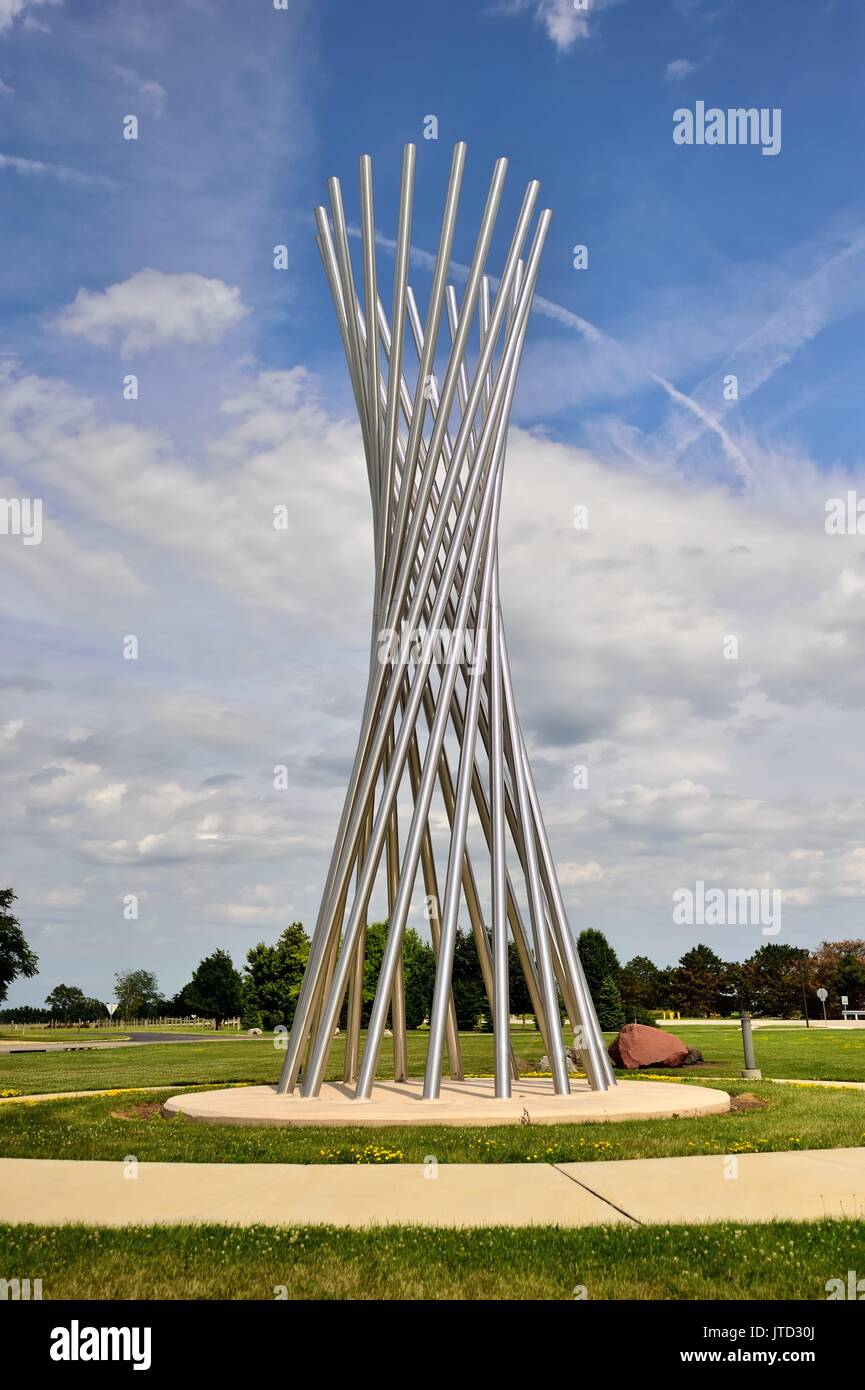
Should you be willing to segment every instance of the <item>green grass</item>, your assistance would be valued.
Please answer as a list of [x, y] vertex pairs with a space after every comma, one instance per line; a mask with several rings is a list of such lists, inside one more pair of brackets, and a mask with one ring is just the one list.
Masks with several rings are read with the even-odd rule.
[[837, 1221], [750, 1226], [728, 1223], [699, 1226], [610, 1226], [572, 1230], [549, 1227], [460, 1230], [414, 1227], [355, 1230], [316, 1226], [292, 1228], [210, 1226], [98, 1229], [83, 1227], [0, 1226], [0, 1267], [7, 1277], [41, 1278], [43, 1299], [305, 1299], [472, 1299], [571, 1300], [581, 1285], [590, 1299], [662, 1299], [666, 1301], [748, 1299], [824, 1300], [826, 1280], [846, 1277], [848, 1269], [865, 1268], [865, 1229], [860, 1221]]
[[[132, 1086], [276, 1081], [284, 1054], [267, 1038], [249, 1040], [236, 1037], [222, 1041], [171, 1043], [88, 1052], [0, 1055], [0, 1092], [10, 1088], [26, 1093]], [[802, 1029], [757, 1030], [754, 1035], [757, 1061], [766, 1076], [816, 1079], [865, 1081], [865, 1030], [834, 1033]], [[736, 1077], [742, 1067], [741, 1039], [738, 1027], [684, 1027], [680, 1034], [685, 1042], [702, 1050], [706, 1064], [686, 1070], [687, 1076]], [[493, 1063], [493, 1039], [487, 1034], [470, 1033], [460, 1035], [466, 1073], [491, 1074]], [[516, 1054], [530, 1063], [538, 1061], [544, 1048], [537, 1032], [515, 1030], [512, 1036]], [[423, 1073], [428, 1037], [426, 1030], [408, 1034], [409, 1071], [413, 1076]], [[341, 1078], [344, 1038], [336, 1038], [327, 1074], [331, 1079]], [[392, 1054], [387, 1045], [382, 1048], [380, 1075], [392, 1075]]]
[[[774, 1086], [770, 1083], [728, 1083], [723, 1087], [733, 1095], [754, 1091], [767, 1108], [713, 1116], [586, 1125], [529, 1125], [478, 1127], [413, 1126], [370, 1128], [218, 1126], [195, 1123], [182, 1116], [139, 1118], [137, 1108], [166, 1099], [164, 1093], [117, 1094], [113, 1096], [0, 1105], [0, 1156], [121, 1161], [131, 1153], [141, 1161], [344, 1163], [381, 1161], [382, 1150], [395, 1162], [420, 1163], [432, 1154], [442, 1162], [545, 1162], [780, 1151], [814, 1148], [855, 1147], [865, 1144], [865, 1096], [848, 1091]], [[132, 1112], [132, 1118], [119, 1117], [113, 1112]]]

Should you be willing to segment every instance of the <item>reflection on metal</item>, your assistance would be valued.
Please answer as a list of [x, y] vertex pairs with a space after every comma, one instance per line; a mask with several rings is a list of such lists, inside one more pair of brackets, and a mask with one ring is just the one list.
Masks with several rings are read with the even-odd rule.
[[[279, 1086], [285, 1094], [301, 1080], [304, 1096], [318, 1095], [338, 1021], [347, 1006], [345, 1080], [356, 1083], [356, 1098], [369, 1098], [389, 1016], [397, 1081], [407, 1076], [402, 940], [415, 891], [425, 897], [437, 963], [423, 1092], [426, 1099], [438, 1098], [445, 1048], [451, 1075], [463, 1075], [451, 984], [459, 912], [466, 902], [494, 1029], [496, 1096], [509, 1097], [514, 1066], [509, 1033], [508, 938], [513, 940], [559, 1094], [570, 1091], [560, 1006], [570, 1020], [592, 1088], [604, 1091], [615, 1082], [567, 919], [517, 713], [499, 600], [497, 529], [510, 409], [550, 212], [541, 210], [528, 242], [540, 185], [529, 183], [499, 280], [484, 273], [508, 163], [497, 160], [461, 297], [447, 282], [466, 154], [460, 143], [454, 150], [426, 318], [422, 319], [409, 283], [415, 146], [404, 151], [390, 318], [380, 297], [371, 160], [360, 159], [360, 293], [356, 286], [340, 184], [329, 180], [330, 210], [316, 209], [317, 242], [332, 295], [360, 421], [372, 504], [375, 583], [369, 676], [360, 735]], [[386, 945], [361, 1056], [361, 1006], [367, 911], [379, 872], [384, 878], [389, 918]], [[448, 833], [436, 852], [436, 830], [444, 824]], [[472, 865], [484, 863], [480, 883]]]

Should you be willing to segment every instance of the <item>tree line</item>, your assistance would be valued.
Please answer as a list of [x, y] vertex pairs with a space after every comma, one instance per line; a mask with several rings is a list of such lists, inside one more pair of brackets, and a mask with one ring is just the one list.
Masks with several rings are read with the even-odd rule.
[[[651, 1023], [664, 1010], [692, 1017], [729, 1015], [747, 1009], [758, 1015], [787, 1018], [823, 1016], [817, 988], [828, 990], [827, 1012], [838, 1017], [845, 995], [851, 1008], [865, 1008], [865, 939], [823, 943], [817, 950], [767, 942], [743, 962], [726, 962], [707, 945], [700, 943], [683, 954], [677, 965], [663, 968], [641, 954], [623, 964], [601, 931], [586, 928], [577, 939], [578, 951], [602, 1028], [613, 1031], [629, 1021]], [[287, 925], [275, 943], [260, 942], [249, 949], [241, 972], [227, 951], [219, 948], [200, 962], [188, 983], [172, 997], [163, 996], [155, 974], [145, 969], [127, 970], [114, 976], [117, 1018], [213, 1017], [218, 1028], [223, 1019], [240, 1015], [243, 1028], [291, 1026], [309, 951], [309, 939], [301, 922]], [[452, 980], [457, 1025], [463, 1031], [492, 1028], [475, 941], [471, 931], [457, 931]], [[407, 1028], [419, 1028], [430, 1012], [435, 976], [435, 956], [432, 946], [409, 927], [403, 940]], [[108, 1016], [107, 1006], [77, 987], [59, 983], [46, 997], [44, 1008], [0, 1009], [0, 1021], [98, 1021]], [[35, 976], [39, 964], [11, 910], [15, 893], [0, 889], [0, 1003], [14, 978]], [[387, 935], [387, 922], [367, 924], [361, 1015], [362, 1027], [369, 1021]], [[512, 1015], [532, 1016], [532, 1007], [513, 941], [509, 945], [510, 1006]], [[339, 1025], [345, 1024], [345, 1003]]]

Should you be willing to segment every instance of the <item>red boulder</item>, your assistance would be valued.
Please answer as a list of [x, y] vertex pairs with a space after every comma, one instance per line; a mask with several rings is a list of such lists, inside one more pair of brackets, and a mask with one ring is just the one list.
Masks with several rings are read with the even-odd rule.
[[681, 1066], [688, 1055], [688, 1047], [681, 1039], [661, 1029], [634, 1023], [624, 1026], [607, 1050], [615, 1065], [629, 1069], [636, 1069], [653, 1066]]

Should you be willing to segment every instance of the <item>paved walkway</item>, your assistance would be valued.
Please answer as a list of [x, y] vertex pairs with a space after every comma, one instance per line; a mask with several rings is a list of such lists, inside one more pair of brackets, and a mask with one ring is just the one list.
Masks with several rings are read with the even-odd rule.
[[67, 1041], [39, 1041], [4, 1039], [0, 1042], [0, 1054], [62, 1052], [118, 1049], [156, 1044], [190, 1043], [252, 1040], [248, 1034], [210, 1032], [203, 1034], [178, 1034], [133, 1032], [118, 1038], [75, 1039]]
[[289, 1225], [324, 1223], [350, 1227], [404, 1223], [443, 1226], [524, 1226], [543, 1224], [576, 1227], [604, 1224], [687, 1223], [727, 1220], [763, 1222], [779, 1219], [862, 1218], [865, 1214], [865, 1148], [778, 1153], [553, 1164], [444, 1164], [342, 1165], [144, 1163], [18, 1159], [0, 1159], [0, 1222], [57, 1224], [77, 1222], [100, 1226], [215, 1223]]

